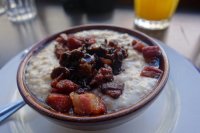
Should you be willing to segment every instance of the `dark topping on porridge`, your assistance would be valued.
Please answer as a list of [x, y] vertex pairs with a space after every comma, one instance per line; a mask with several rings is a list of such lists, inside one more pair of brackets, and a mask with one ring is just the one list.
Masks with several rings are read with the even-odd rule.
[[57, 37], [56, 39], [57, 40], [55, 41], [59, 43], [55, 45], [55, 54], [58, 59], [60, 58], [60, 57], [64, 52], [69, 50], [69, 49], [66, 44], [67, 40], [67, 39], [60, 36], [61, 37]]
[[112, 81], [114, 78], [113, 77], [112, 68], [108, 66], [104, 67], [106, 68], [103, 67], [99, 69], [97, 73], [91, 81], [90, 84], [90, 86], [96, 88], [102, 84], [108, 82]]
[[148, 77], [153, 78], [158, 78], [162, 75], [163, 71], [159, 69], [160, 62], [160, 58], [162, 54], [159, 47], [157, 46], [147, 46], [141, 42], [136, 40], [133, 40], [131, 44], [133, 47], [133, 49], [137, 50], [137, 51], [142, 53], [145, 60], [149, 65], [149, 66], [144, 67], [140, 74], [140, 76]]
[[[59, 62], [61, 66], [67, 68], [70, 72], [69, 71], [70, 75], [66, 78], [81, 86], [83, 91], [84, 89], [89, 90], [96, 88], [102, 84], [102, 83], [109, 82], [113, 80], [113, 74], [116, 75], [120, 73], [123, 69], [121, 68], [122, 66], [122, 62], [127, 56], [128, 58], [127, 50], [124, 48], [118, 45], [118, 43], [116, 40], [112, 40], [108, 42], [107, 40], [102, 44], [100, 45], [96, 44], [96, 41], [94, 37], [87, 37], [85, 38], [81, 37], [77, 37], [73, 35], [69, 35], [67, 39], [63, 39], [62, 41], [59, 40], [57, 45], [67, 46], [68, 48], [67, 50], [60, 55]], [[55, 49], [55, 54], [57, 53], [56, 50], [58, 49]]]
[[56, 40], [57, 43], [55, 47], [55, 53], [57, 58], [60, 59], [60, 56], [65, 52], [67, 52], [78, 48], [84, 46], [82, 45], [86, 46], [89, 46], [97, 42], [96, 41], [94, 38], [95, 37], [86, 37], [88, 38], [77, 37], [73, 35], [68, 35], [68, 36], [64, 34], [65, 37], [61, 36], [57, 37]]
[[83, 57], [84, 57], [84, 53], [80, 50], [79, 49], [75, 49], [75, 50], [64, 52], [60, 57], [60, 58], [59, 62], [61, 66], [66, 67], [69, 69], [71, 69], [76, 68], [79, 64], [80, 59]]
[[58, 67], [54, 69], [53, 70], [51, 74], [51, 78], [54, 79], [60, 77], [58, 76], [62, 76], [59, 78], [64, 78], [62, 79], [67, 78], [69, 77], [69, 73], [70, 73], [68, 69], [69, 68], [63, 67]]
[[[92, 90], [96, 89], [103, 94], [115, 99], [119, 98], [123, 91], [125, 86], [123, 82], [117, 81], [114, 77], [124, 71], [123, 67], [122, 69], [123, 60], [128, 57], [128, 50], [119, 44], [117, 40], [105, 40], [102, 44], [98, 44], [95, 39], [95, 36], [79, 37], [72, 35], [68, 35], [68, 36], [64, 34], [56, 38], [55, 54], [59, 62], [60, 66], [52, 70], [51, 76], [52, 80], [51, 85], [52, 88], [50, 93], [46, 100], [47, 104], [55, 110], [60, 112], [69, 113], [69, 110], [72, 110], [74, 114], [83, 116], [84, 115], [101, 115], [107, 113], [106, 107], [104, 103], [100, 97], [92, 93]], [[131, 45], [135, 51], [142, 53], [145, 60], [150, 66], [145, 66], [140, 75], [145, 77], [158, 78], [162, 75], [163, 71], [159, 69], [159, 63], [161, 52], [158, 46], [147, 46], [143, 43], [134, 39], [131, 44]]]

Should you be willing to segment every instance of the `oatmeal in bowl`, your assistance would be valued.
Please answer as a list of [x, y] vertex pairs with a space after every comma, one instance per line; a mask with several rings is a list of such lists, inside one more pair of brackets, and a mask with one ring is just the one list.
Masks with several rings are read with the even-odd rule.
[[156, 98], [164, 86], [167, 80], [169, 69], [167, 58], [162, 48], [155, 43], [152, 39], [138, 32], [114, 26], [96, 25], [76, 27], [54, 35], [36, 45], [27, 55], [20, 65], [18, 72], [17, 79], [19, 90], [25, 101], [32, 107], [40, 113], [49, 118], [63, 124], [68, 127], [77, 129], [85, 129], [90, 130], [108, 128], [128, 120], [130, 116], [134, 116], [140, 112]]

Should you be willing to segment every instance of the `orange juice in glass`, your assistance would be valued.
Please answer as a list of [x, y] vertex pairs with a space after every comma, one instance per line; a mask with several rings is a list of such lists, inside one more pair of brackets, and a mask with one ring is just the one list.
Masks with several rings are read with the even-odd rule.
[[134, 0], [134, 5], [135, 13], [136, 19], [135, 17], [134, 23], [138, 26], [142, 28], [156, 30], [167, 28], [169, 25], [169, 23], [170, 19], [175, 11], [178, 4], [179, 0]]

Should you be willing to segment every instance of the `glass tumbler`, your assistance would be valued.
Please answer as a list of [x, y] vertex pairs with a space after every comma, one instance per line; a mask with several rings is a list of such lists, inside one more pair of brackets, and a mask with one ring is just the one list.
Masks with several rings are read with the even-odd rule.
[[159, 30], [167, 28], [169, 26], [170, 20], [174, 13], [178, 4], [179, 0], [134, 0], [134, 4], [135, 16], [136, 17], [134, 21], [135, 25], [142, 28], [146, 29], [155, 30]]
[[6, 9], [5, 2], [5, 0], [0, 0], [0, 15], [4, 13]]
[[7, 13], [9, 20], [13, 21], [14, 22], [21, 22], [26, 21], [32, 19], [36, 16], [37, 13], [34, 0], [8, 0], [6, 1], [7, 7]]

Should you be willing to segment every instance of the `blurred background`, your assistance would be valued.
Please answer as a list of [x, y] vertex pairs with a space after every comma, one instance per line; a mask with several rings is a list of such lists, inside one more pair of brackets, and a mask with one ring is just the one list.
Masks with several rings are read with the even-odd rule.
[[14, 22], [7, 16], [9, 16], [8, 11], [0, 16], [0, 68], [13, 57], [25, 49], [31, 46], [35, 43], [43, 39], [48, 36], [53, 34], [64, 30], [71, 27], [86, 24], [108, 24], [120, 26], [141, 31], [163, 42], [167, 45], [175, 50], [190, 60], [191, 62], [200, 67], [200, 0], [180, 0], [176, 11], [172, 18], [171, 22], [169, 27], [163, 30], [147, 30], [134, 26], [134, 21], [135, 17], [134, 12], [134, 4], [133, 0], [35, 0], [36, 14], [32, 19], [26, 21]]

